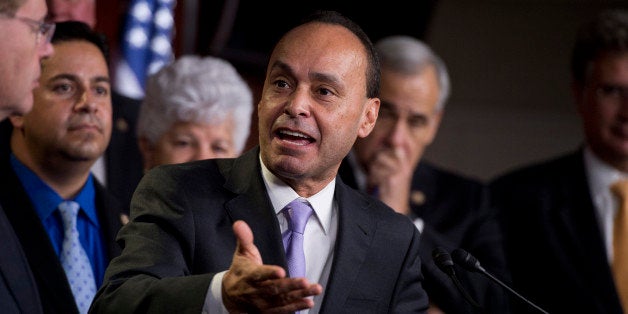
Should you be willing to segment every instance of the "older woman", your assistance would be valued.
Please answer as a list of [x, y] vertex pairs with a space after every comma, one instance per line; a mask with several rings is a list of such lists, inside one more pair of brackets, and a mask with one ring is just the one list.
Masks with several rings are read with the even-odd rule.
[[251, 89], [231, 64], [224, 60], [213, 57], [184, 56], [164, 67], [149, 78], [146, 89], [146, 94], [139, 113], [137, 129], [139, 146], [143, 157], [144, 170], [147, 170], [161, 164], [177, 163], [210, 158], [235, 157], [243, 151], [250, 131], [251, 117], [253, 109], [253, 102]]

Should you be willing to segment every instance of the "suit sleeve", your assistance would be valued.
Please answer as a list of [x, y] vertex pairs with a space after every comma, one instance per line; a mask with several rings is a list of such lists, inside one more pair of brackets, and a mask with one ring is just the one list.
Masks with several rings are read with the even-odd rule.
[[204, 273], [194, 274], [193, 266], [195, 247], [195, 224], [193, 215], [189, 209], [188, 198], [185, 192], [185, 180], [167, 175], [158, 169], [154, 169], [143, 178], [136, 191], [131, 203], [131, 221], [120, 229], [117, 239], [123, 250], [121, 256], [113, 259], [106, 271], [104, 284], [99, 290], [90, 310], [91, 313], [200, 313], [214, 273]]

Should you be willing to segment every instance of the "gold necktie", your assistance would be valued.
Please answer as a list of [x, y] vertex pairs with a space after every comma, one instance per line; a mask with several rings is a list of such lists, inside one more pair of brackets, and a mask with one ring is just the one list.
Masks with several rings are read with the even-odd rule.
[[613, 237], [613, 253], [614, 257], [612, 265], [613, 274], [616, 287], [622, 305], [625, 312], [628, 313], [628, 180], [620, 180], [612, 185], [611, 189], [619, 198], [620, 204], [614, 220]]

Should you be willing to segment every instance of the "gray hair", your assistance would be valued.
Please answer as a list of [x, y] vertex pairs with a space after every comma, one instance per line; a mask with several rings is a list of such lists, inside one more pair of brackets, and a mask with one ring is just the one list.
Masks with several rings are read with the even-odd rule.
[[14, 16], [17, 11], [24, 5], [26, 0], [0, 0], [0, 13], [2, 13], [10, 16]]
[[439, 56], [435, 54], [431, 48], [423, 42], [411, 36], [398, 35], [381, 38], [375, 45], [381, 64], [382, 70], [387, 70], [405, 75], [421, 73], [427, 66], [432, 65], [435, 67], [440, 88], [439, 99], [436, 107], [439, 111], [443, 109], [447, 100], [449, 97], [451, 88], [450, 81], [446, 66]]
[[233, 130], [234, 145], [238, 154], [243, 151], [250, 132], [251, 118], [253, 110], [253, 99], [252, 92], [249, 86], [230, 63], [225, 60], [210, 56], [204, 57], [189, 55], [180, 58], [149, 77], [146, 88], [145, 97], [142, 103], [138, 117], [137, 132], [138, 137], [144, 137], [152, 144], [156, 143], [162, 135], [170, 129], [173, 124], [180, 121], [213, 124], [219, 124], [229, 118], [233, 119]]

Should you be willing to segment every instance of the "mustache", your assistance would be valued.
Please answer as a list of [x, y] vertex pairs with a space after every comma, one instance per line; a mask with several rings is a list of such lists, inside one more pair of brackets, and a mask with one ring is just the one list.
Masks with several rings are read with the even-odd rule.
[[79, 112], [72, 115], [68, 122], [68, 129], [77, 129], [87, 127], [96, 128], [97, 130], [102, 132], [104, 128], [104, 122], [97, 116], [92, 113], [84, 112]]

